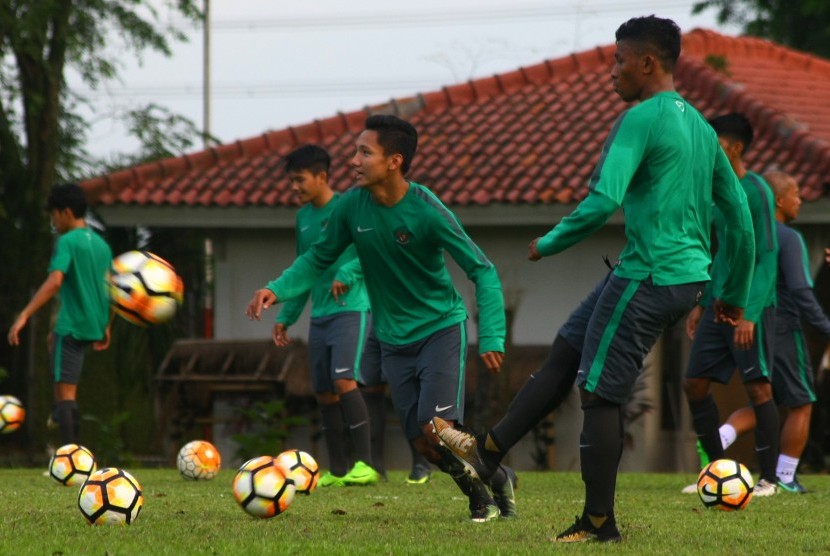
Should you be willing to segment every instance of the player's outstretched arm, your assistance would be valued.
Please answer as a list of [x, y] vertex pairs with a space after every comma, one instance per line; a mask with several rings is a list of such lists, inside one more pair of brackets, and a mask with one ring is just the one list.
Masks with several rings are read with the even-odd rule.
[[491, 373], [498, 373], [504, 358], [504, 352], [490, 351], [481, 354], [480, 356], [485, 365]]
[[262, 311], [267, 309], [278, 301], [276, 296], [271, 290], [264, 288], [256, 291], [246, 310], [246, 314], [250, 320], [261, 320]]
[[10, 345], [15, 346], [19, 345], [19, 334], [28, 322], [29, 318], [54, 297], [60, 290], [63, 279], [63, 271], [55, 270], [50, 273], [37, 291], [15, 320], [9, 330], [7, 339]]

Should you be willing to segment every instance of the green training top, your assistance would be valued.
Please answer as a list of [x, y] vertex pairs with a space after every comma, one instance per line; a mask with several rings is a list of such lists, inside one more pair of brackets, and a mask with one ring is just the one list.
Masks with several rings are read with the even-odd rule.
[[394, 206], [388, 207], [377, 204], [367, 190], [355, 187], [344, 193], [332, 211], [328, 225], [319, 240], [276, 280], [266, 285], [280, 300], [294, 297], [307, 290], [321, 271], [330, 266], [349, 245], [354, 243], [362, 266], [373, 313], [373, 322], [377, 336], [384, 344], [403, 345], [423, 339], [435, 332], [466, 320], [467, 314], [463, 300], [453, 285], [444, 257], [445, 249], [476, 286], [476, 299], [479, 318], [479, 352], [504, 351], [505, 325], [504, 304], [500, 281], [495, 267], [466, 233], [455, 215], [426, 187], [413, 182], [404, 197]]
[[[309, 291], [285, 302], [275, 321], [289, 327], [298, 319], [304, 308], [310, 293], [312, 301], [311, 318], [322, 317], [348, 311], [365, 312], [369, 310], [369, 301], [363, 279], [362, 270], [354, 246], [349, 246], [334, 264], [320, 273]], [[319, 237], [327, 225], [333, 208], [337, 203], [341, 194], [335, 193], [334, 197], [325, 205], [319, 208], [307, 203], [298, 212], [296, 218], [296, 247], [298, 256], [306, 252]], [[335, 300], [330, 290], [335, 279], [349, 286], [348, 292]]]
[[49, 272], [60, 271], [64, 275], [59, 294], [61, 303], [54, 331], [57, 334], [71, 337], [83, 341], [95, 341], [103, 339], [110, 316], [109, 273], [112, 262], [112, 252], [105, 240], [89, 228], [84, 227], [71, 230], [58, 237], [48, 269]]
[[656, 285], [672, 285], [709, 280], [708, 268], [711, 262], [709, 234], [713, 201], [728, 218], [730, 225], [725, 231], [726, 252], [734, 270], [725, 281], [722, 297], [727, 303], [741, 307], [746, 306], [754, 258], [752, 221], [746, 203], [746, 197], [718, 142], [715, 132], [699, 112], [675, 92], [662, 92], [625, 111], [617, 120], [604, 145], [599, 162], [589, 182], [589, 193], [577, 208], [538, 242], [537, 249], [544, 256], [556, 254], [575, 244], [599, 229], [621, 205], [624, 211], [627, 241], [614, 274], [623, 278], [641, 280], [650, 276]]
[[[776, 305], [776, 286], [778, 267], [778, 243], [776, 234], [774, 197], [770, 187], [757, 173], [749, 172], [739, 181], [746, 195], [754, 229], [755, 239], [755, 257], [749, 298], [744, 317], [748, 321], [757, 322], [765, 308]], [[729, 273], [729, 262], [725, 254], [717, 250], [711, 270], [712, 279], [701, 302], [705, 306], [722, 295], [726, 278]], [[713, 214], [713, 223], [718, 241], [722, 241], [727, 225], [727, 219], [717, 207]]]

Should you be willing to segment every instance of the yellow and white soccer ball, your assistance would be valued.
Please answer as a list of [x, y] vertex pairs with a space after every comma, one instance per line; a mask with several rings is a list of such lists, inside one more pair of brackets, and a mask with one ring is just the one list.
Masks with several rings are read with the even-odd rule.
[[134, 324], [141, 326], [156, 325], [170, 320], [183, 300], [184, 287], [183, 282], [169, 262], [150, 252], [134, 250], [121, 254], [113, 260], [110, 281], [110, 290], [111, 302], [117, 314]]
[[116, 525], [131, 524], [136, 520], [143, 506], [143, 496], [140, 484], [132, 475], [123, 469], [108, 467], [94, 472], [82, 486], [79, 493], [78, 504], [81, 512], [90, 524], [112, 524]]
[[697, 483], [700, 499], [706, 507], [726, 511], [736, 511], [745, 508], [752, 497], [754, 483], [748, 469], [742, 464], [736, 461], [728, 459], [720, 459], [710, 463], [700, 472]]
[[275, 459], [276, 463], [280, 467], [287, 478], [293, 481], [297, 493], [309, 494], [316, 488], [319, 477], [319, 466], [313, 457], [306, 452], [296, 449], [289, 449], [279, 454]]
[[68, 486], [79, 486], [83, 484], [96, 469], [96, 465], [94, 457], [91, 451], [84, 447], [76, 444], [67, 444], [57, 449], [50, 460], [49, 467], [49, 474], [54, 480], [63, 485]]
[[233, 482], [233, 494], [235, 499], [248, 514], [260, 518], [271, 518], [284, 512], [294, 500], [295, 486], [291, 480], [287, 478], [272, 456], [259, 456], [249, 460], [242, 465], [236, 475]]
[[19, 429], [25, 420], [25, 410], [19, 399], [11, 395], [4, 395], [0, 397], [0, 433], [5, 434], [11, 433]]
[[221, 457], [220, 453], [212, 443], [202, 440], [194, 440], [184, 445], [177, 454], [177, 466], [180, 473], [185, 479], [194, 480], [208, 480], [214, 478], [221, 468]]

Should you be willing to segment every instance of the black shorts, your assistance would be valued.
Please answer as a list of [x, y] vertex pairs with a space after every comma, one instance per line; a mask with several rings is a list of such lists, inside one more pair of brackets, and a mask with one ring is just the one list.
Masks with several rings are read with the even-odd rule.
[[734, 345], [734, 336], [735, 328], [725, 323], [716, 323], [713, 310], [710, 304], [704, 311], [696, 330], [686, 374], [686, 378], [705, 378], [724, 384], [728, 383], [736, 369], [740, 372], [743, 383], [761, 379], [771, 381], [774, 341], [775, 310], [772, 306], [764, 309], [761, 318], [755, 325], [753, 345], [747, 350], [739, 349]]
[[655, 286], [650, 278], [643, 281], [621, 278], [612, 273], [600, 293], [586, 330], [577, 384], [582, 388], [612, 402], [621, 404], [627, 402], [642, 368], [644, 359], [664, 330], [688, 313], [701, 297], [706, 282], [699, 282], [667, 286]]
[[311, 321], [308, 345], [312, 382], [315, 393], [335, 392], [334, 381], [341, 379], [357, 380], [360, 373], [360, 367], [370, 325], [370, 315], [365, 312], [342, 312], [330, 316], [314, 318]]
[[50, 358], [50, 368], [52, 375], [53, 383], [63, 383], [77, 385], [80, 379], [83, 366], [86, 348], [92, 343], [89, 341], [83, 341], [67, 336], [53, 334]]
[[789, 408], [798, 407], [815, 402], [817, 398], [814, 389], [813, 373], [805, 340], [802, 330], [798, 329], [787, 329], [777, 331], [775, 335], [774, 363], [773, 368], [772, 385], [775, 402]]

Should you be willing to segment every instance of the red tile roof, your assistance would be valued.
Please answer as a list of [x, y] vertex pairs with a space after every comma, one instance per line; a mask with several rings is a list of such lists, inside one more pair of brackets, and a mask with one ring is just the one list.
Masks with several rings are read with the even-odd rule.
[[[411, 121], [419, 129], [420, 145], [409, 177], [430, 187], [448, 205], [568, 203], [582, 199], [602, 143], [618, 114], [626, 107], [612, 90], [609, 76], [615, 46], [609, 45], [523, 68], [372, 107], [289, 128], [90, 179], [82, 183], [95, 201], [107, 205], [155, 205], [225, 207], [296, 205], [281, 167], [282, 157], [298, 145], [308, 142], [322, 144], [333, 156], [332, 184], [341, 191], [350, 185], [348, 161], [353, 151], [353, 143], [369, 113], [392, 112]], [[683, 51], [675, 73], [677, 90], [708, 117], [730, 111], [744, 112], [755, 126], [756, 140], [747, 156], [749, 167], [762, 171], [773, 165], [796, 175], [802, 185], [804, 198], [809, 201], [828, 196], [830, 167], [830, 61], [795, 51], [758, 38], [724, 36], [708, 30], [694, 30], [684, 36]]]

